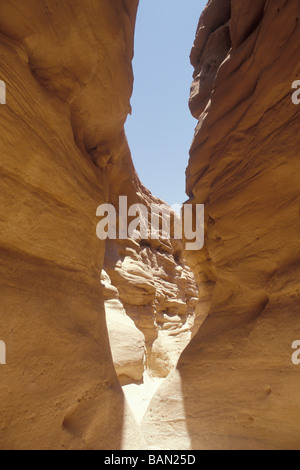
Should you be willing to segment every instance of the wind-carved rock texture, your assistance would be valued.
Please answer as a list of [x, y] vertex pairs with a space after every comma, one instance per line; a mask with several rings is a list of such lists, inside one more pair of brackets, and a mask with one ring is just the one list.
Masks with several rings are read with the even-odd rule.
[[[166, 377], [177, 363], [180, 354], [190, 341], [192, 335], [199, 326], [202, 317], [196, 308], [198, 300], [198, 291], [194, 277], [182, 258], [183, 253], [181, 242], [173, 240], [143, 240], [139, 238], [116, 242], [111, 241], [107, 242], [107, 246], [103, 277], [104, 285], [108, 287], [106, 307], [108, 324], [113, 354], [117, 372], [122, 384], [141, 381], [145, 370], [155, 377]], [[128, 318], [133, 322], [131, 334], [125, 334], [129, 327]], [[126, 326], [123, 322], [124, 329], [120, 326], [121, 319], [125, 320], [124, 313], [127, 317]], [[116, 319], [119, 305], [119, 321]], [[144, 339], [143, 347], [141, 341], [141, 333]]]
[[300, 372], [291, 362], [291, 344], [300, 336], [299, 307], [300, 246], [299, 241], [300, 176], [299, 145], [300, 106], [293, 106], [291, 99], [291, 83], [300, 77], [298, 54], [300, 41], [300, 0], [231, 0], [211, 0], [202, 14], [191, 56], [195, 71], [190, 103], [191, 111], [198, 121], [187, 171], [187, 193], [194, 203], [206, 203], [206, 238], [204, 251], [186, 254], [199, 283], [201, 309], [209, 316], [181, 357], [176, 371], [170, 375], [153, 400], [142, 425], [149, 445], [165, 448], [222, 449], [300, 449], [299, 401]]
[[139, 430], [127, 409], [123, 394], [114, 370], [108, 339], [100, 277], [104, 258], [105, 245], [97, 239], [95, 229], [97, 224], [96, 207], [108, 200], [107, 167], [122, 156], [124, 138], [123, 126], [130, 108], [129, 101], [132, 89], [133, 34], [137, 4], [137, 0], [77, 0], [67, 1], [0, 1], [0, 34], [1, 78], [7, 86], [7, 104], [0, 107], [1, 137], [0, 141], [1, 201], [0, 241], [1, 259], [1, 338], [7, 345], [7, 366], [0, 367], [0, 449], [100, 449], [133, 448], [142, 446]]

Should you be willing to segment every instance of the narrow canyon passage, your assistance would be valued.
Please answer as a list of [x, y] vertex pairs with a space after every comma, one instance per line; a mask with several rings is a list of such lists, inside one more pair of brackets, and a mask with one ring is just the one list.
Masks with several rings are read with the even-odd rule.
[[[152, 397], [159, 386], [176, 365], [180, 355], [199, 326], [201, 316], [197, 307], [198, 301], [198, 290], [194, 276], [179, 253], [180, 243], [176, 242], [176, 260], [173, 246], [170, 240], [155, 240], [155, 244], [145, 246], [137, 233], [136, 240], [128, 239], [119, 243], [112, 241], [107, 242], [104, 269], [102, 273], [107, 324], [115, 369], [132, 410], [139, 422], [143, 417]], [[169, 250], [165, 252], [167, 243], [169, 243]], [[165, 246], [163, 251], [161, 242]]]
[[[151, 215], [147, 223], [149, 231], [145, 239], [139, 226], [133, 236], [123, 240], [107, 240], [102, 280], [108, 329], [114, 364], [118, 378], [136, 419], [140, 423], [155, 392], [176, 365], [181, 353], [187, 345], [203, 320], [201, 310], [197, 306], [199, 301], [198, 290], [194, 276], [184, 259], [184, 242], [161, 230], [156, 240], [151, 237]], [[142, 171], [138, 178], [147, 180], [157, 196], [161, 192], [168, 200], [179, 201], [186, 199], [183, 174], [188, 158], [188, 152], [195, 123], [187, 107], [192, 70], [188, 58], [201, 5], [197, 2], [191, 2], [183, 17], [171, 1], [167, 0], [163, 5], [156, 0], [150, 5], [144, 2], [139, 4], [134, 43], [134, 86], [131, 101], [133, 114], [128, 117], [125, 128], [129, 138], [128, 161], [130, 161], [132, 174], [127, 175], [126, 197], [130, 194], [130, 203], [143, 203], [149, 212], [155, 204], [162, 220], [167, 204], [155, 197], [142, 185], [138, 188], [133, 175], [134, 165]], [[115, 171], [113, 177], [109, 181], [109, 193], [116, 193], [113, 201], [119, 213], [123, 202], [117, 202], [116, 175]], [[170, 74], [174, 63], [177, 63], [177, 75], [170, 80]], [[190, 124], [190, 132], [184, 132], [185, 121]], [[154, 20], [156, 24], [155, 37], [152, 30]], [[163, 124], [165, 137], [163, 138], [160, 129]], [[168, 185], [163, 175], [169, 173]], [[170, 105], [173, 110], [173, 118], [169, 113]], [[123, 201], [125, 193], [120, 193]], [[179, 73], [180, 67], [185, 73]]]
[[[142, 184], [134, 166], [124, 128], [129, 113], [133, 84], [134, 35], [138, 0], [8, 0], [0, 0], [0, 93], [0, 132], [1, 213], [0, 222], [1, 284], [0, 343], [6, 357], [0, 359], [0, 448], [4, 450], [135, 450], [147, 449], [194, 450], [298, 450], [300, 446], [299, 402], [300, 374], [297, 347], [300, 335], [299, 309], [300, 303], [300, 231], [299, 90], [300, 0], [209, 0], [200, 19], [190, 57], [194, 72], [189, 105], [197, 124], [186, 173], [187, 202], [194, 207], [205, 204], [205, 237], [203, 249], [186, 250], [185, 241], [174, 237], [177, 218], [172, 212], [170, 236], [143, 236], [143, 228], [148, 228], [150, 207], [168, 207]], [[99, 207], [113, 207], [121, 216], [120, 197], [126, 197], [128, 206], [143, 205], [148, 215], [122, 239], [100, 239], [99, 234]], [[134, 215], [130, 214], [125, 225], [129, 231]], [[122, 216], [114, 228], [124, 229]]]

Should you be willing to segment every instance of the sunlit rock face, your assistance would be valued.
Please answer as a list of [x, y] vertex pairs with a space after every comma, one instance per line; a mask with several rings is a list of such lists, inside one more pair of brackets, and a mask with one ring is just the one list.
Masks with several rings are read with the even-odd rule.
[[6, 84], [7, 104], [0, 107], [1, 138], [0, 143], [1, 201], [0, 241], [1, 259], [1, 309], [0, 324], [1, 338], [7, 346], [7, 365], [0, 368], [0, 449], [87, 449], [135, 448], [141, 446], [140, 434], [124, 403], [124, 398], [114, 370], [109, 344], [100, 279], [105, 247], [96, 237], [96, 207], [108, 200], [107, 167], [110, 159], [121, 159], [124, 122], [130, 109], [129, 101], [132, 88], [132, 71], [133, 37], [137, 0], [46, 1], [33, 0], [23, 1], [0, 1], [0, 48], [1, 62], [0, 77]]
[[201, 17], [191, 58], [195, 69], [190, 105], [193, 115], [199, 120], [192, 146], [187, 174], [187, 192], [192, 201], [206, 204], [206, 247], [199, 253], [186, 253], [198, 281], [201, 307], [208, 317], [181, 357], [176, 372], [172, 373], [157, 393], [143, 422], [143, 428], [148, 444], [162, 448], [227, 449], [300, 449], [299, 404], [300, 371], [291, 361], [293, 341], [300, 337], [299, 308], [299, 275], [300, 271], [299, 218], [300, 188], [299, 135], [300, 107], [293, 105], [291, 85], [300, 75], [298, 55], [300, 41], [299, 0], [259, 1], [225, 1], [211, 0]]
[[[108, 272], [114, 289], [107, 293], [109, 300], [105, 303], [113, 355], [117, 373], [122, 383], [141, 382], [146, 369], [151, 376], [165, 378], [177, 363], [181, 353], [190, 341], [192, 335], [198, 327], [199, 317], [196, 307], [198, 300], [198, 291], [194, 276], [183, 260], [177, 259], [178, 251], [176, 257], [171, 242], [169, 253], [155, 248], [150, 239], [147, 244], [128, 239], [121, 243], [108, 242], [104, 267], [103, 280], [106, 285]], [[126, 313], [127, 318], [126, 325], [121, 320]], [[128, 368], [122, 366], [127, 360]], [[127, 330], [131, 322], [131, 333]], [[143, 347], [141, 341], [141, 334], [143, 339]], [[176, 242], [177, 250], [180, 245]]]
[[[105, 306], [109, 337], [114, 363], [118, 377], [136, 419], [140, 423], [153, 395], [160, 384], [176, 366], [180, 355], [198, 329], [203, 319], [201, 309], [197, 307], [198, 299], [198, 290], [194, 276], [183, 258], [183, 243], [162, 232], [158, 239], [144, 239], [139, 230], [134, 233], [134, 238], [115, 241], [107, 240], [104, 268], [101, 281], [104, 288]], [[141, 203], [150, 210], [152, 203], [168, 209], [166, 204], [152, 196], [144, 187], [142, 191], [132, 192], [137, 202]], [[132, 187], [132, 181], [128, 181], [127, 188]], [[176, 217], [173, 212], [172, 218]]]

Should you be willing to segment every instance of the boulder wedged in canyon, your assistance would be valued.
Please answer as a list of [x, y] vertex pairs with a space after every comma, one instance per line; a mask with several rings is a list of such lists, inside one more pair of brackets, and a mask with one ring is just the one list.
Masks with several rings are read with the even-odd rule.
[[0, 237], [1, 263], [1, 301], [0, 334], [7, 347], [7, 365], [0, 368], [0, 449], [95, 449], [140, 448], [142, 440], [134, 419], [128, 410], [113, 365], [106, 326], [103, 297], [100, 287], [100, 278], [106, 246], [96, 238], [96, 207], [108, 200], [107, 167], [110, 158], [119, 158], [124, 123], [129, 112], [133, 78], [131, 66], [135, 17], [138, 1], [132, 0], [46, 1], [31, 0], [0, 2], [0, 48], [1, 64], [0, 77], [6, 84], [7, 104], [0, 107], [1, 232]]
[[176, 371], [171, 374], [153, 399], [143, 423], [143, 429], [148, 445], [164, 449], [190, 448], [197, 449], [300, 449], [299, 403], [300, 369], [291, 362], [292, 343], [300, 337], [299, 306], [300, 247], [299, 242], [300, 165], [298, 151], [300, 144], [300, 107], [292, 104], [292, 83], [300, 77], [298, 54], [300, 41], [299, 0], [227, 1], [211, 0], [201, 18], [191, 57], [195, 72], [190, 104], [192, 113], [198, 120], [187, 172], [187, 191], [191, 201], [206, 204], [206, 233], [205, 248], [200, 252], [191, 252], [186, 254], [199, 283], [201, 307], [208, 317], [181, 357]]

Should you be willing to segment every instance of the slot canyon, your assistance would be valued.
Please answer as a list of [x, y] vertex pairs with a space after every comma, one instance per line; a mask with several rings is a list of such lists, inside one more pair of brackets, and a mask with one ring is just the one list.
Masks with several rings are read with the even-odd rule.
[[[186, 156], [186, 192], [189, 205], [205, 204], [205, 242], [202, 250], [186, 251], [184, 241], [172, 236], [145, 240], [139, 231], [133, 238], [103, 241], [96, 237], [97, 206], [108, 203], [117, 208], [120, 196], [127, 196], [129, 205], [168, 206], [144, 186], [136, 172], [124, 128], [129, 113], [134, 81], [132, 65], [138, 0], [0, 0], [0, 81], [6, 85], [6, 102], [0, 105], [0, 127], [1, 216], [0, 221], [1, 281], [0, 341], [6, 348], [6, 364], [0, 365], [0, 450], [300, 450], [300, 366], [292, 363], [292, 344], [300, 338], [300, 184], [300, 163], [296, 148], [300, 147], [300, 107], [292, 102], [292, 83], [300, 79], [298, 48], [300, 44], [300, 0], [209, 0], [200, 18], [190, 58], [194, 71], [189, 104], [197, 128]], [[177, 216], [172, 212], [172, 225]]]

